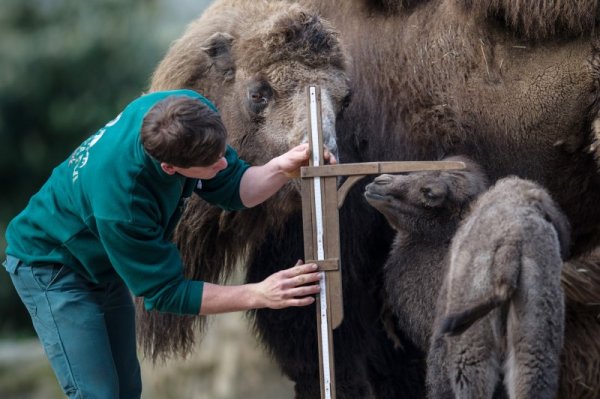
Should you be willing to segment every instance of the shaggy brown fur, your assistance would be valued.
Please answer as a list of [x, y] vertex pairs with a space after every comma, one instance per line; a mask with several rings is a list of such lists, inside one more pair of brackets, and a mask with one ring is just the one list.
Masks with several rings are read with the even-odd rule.
[[[287, 68], [267, 67], [264, 75], [251, 75], [238, 66], [241, 42], [268, 29], [292, 1], [266, 1], [218, 0], [171, 49], [153, 77], [152, 89], [187, 87], [199, 90], [215, 101], [221, 110], [233, 144], [243, 157], [260, 164], [298, 142], [304, 133], [300, 102], [287, 96], [307, 81], [295, 79], [296, 70], [306, 70], [311, 82], [342, 89], [331, 91], [331, 115], [339, 111], [348, 88], [338, 82], [350, 78], [353, 100], [335, 125], [340, 162], [439, 159], [450, 154], [466, 153], [478, 162], [492, 180], [511, 174], [534, 180], [545, 186], [566, 213], [573, 228], [573, 252], [580, 255], [600, 244], [600, 182], [593, 126], [599, 110], [600, 55], [584, 5], [590, 1], [567, 0], [535, 3], [554, 4], [569, 15], [580, 13], [581, 29], [569, 22], [578, 18], [544, 12], [528, 15], [528, 8], [521, 8], [524, 15], [514, 23], [506, 23], [480, 1], [432, 0], [397, 2], [390, 0], [298, 0], [305, 11], [292, 7], [292, 12], [320, 15], [330, 21], [347, 47], [349, 58], [346, 71], [310, 69], [297, 62]], [[303, 256], [297, 185], [292, 183], [267, 204], [251, 211], [227, 213], [193, 203], [177, 233], [191, 276], [202, 276], [198, 270], [214, 270], [205, 277], [216, 276], [238, 259], [247, 257], [248, 280], [255, 281]], [[381, 290], [381, 270], [392, 236], [384, 220], [363, 202], [360, 185], [350, 193], [340, 214], [347, 318], [335, 340], [342, 361], [357, 362], [344, 356], [353, 351], [369, 360], [344, 379], [362, 380], [367, 374], [372, 386], [392, 386], [390, 372], [410, 364], [414, 373], [414, 384], [423, 384], [419, 361], [410, 360], [410, 346], [405, 346], [405, 360], [387, 359], [380, 353], [395, 353], [387, 349], [376, 319], [376, 293]], [[309, 353], [314, 315], [310, 309], [256, 312], [256, 327], [265, 343], [289, 377], [297, 381], [313, 372], [314, 353]], [[144, 335], [160, 339], [158, 349], [188, 349], [192, 330], [166, 322], [155, 324], [158, 329]], [[592, 334], [599, 321], [586, 316], [576, 348], [568, 347], [574, 358], [588, 350], [591, 365], [600, 343]], [[600, 369], [592, 368], [581, 374], [577, 387], [590, 386], [593, 393], [600, 391]], [[261, 113], [252, 112], [245, 99], [251, 89], [270, 103]], [[490, 0], [488, 4], [511, 10], [531, 2]], [[596, 297], [599, 285], [585, 285], [580, 288]], [[586, 397], [575, 386], [567, 397]], [[396, 397], [395, 392], [378, 392], [379, 397]], [[600, 268], [590, 267], [591, 275], [600, 276]], [[266, 80], [274, 91], [262, 90]], [[539, 33], [526, 30], [538, 26]], [[322, 22], [326, 31], [332, 26]]]
[[[232, 1], [217, 3], [176, 42], [155, 72], [152, 89], [157, 90], [183, 86], [198, 90], [216, 103], [228, 128], [230, 141], [244, 159], [256, 164], [263, 163], [305, 139], [308, 126], [305, 87], [309, 84], [318, 84], [322, 91], [322, 115], [325, 144], [336, 153], [335, 124], [349, 95], [345, 71], [347, 58], [336, 33], [328, 23], [305, 9], [282, 2]], [[189, 277], [217, 283], [225, 281], [233, 266], [243, 263], [247, 266], [249, 281], [258, 281], [303, 257], [302, 250], [299, 185], [295, 182], [285, 187], [273, 198], [259, 207], [241, 212], [224, 212], [195, 198], [190, 203], [175, 234]], [[403, 367], [400, 358], [414, 358], [416, 350], [407, 344], [402, 352], [396, 351], [384, 334], [378, 315], [382, 298], [365, 294], [376, 289], [379, 280], [364, 268], [356, 273], [350, 265], [344, 279], [346, 315], [343, 325], [335, 331], [336, 359], [336, 385], [339, 398], [396, 397], [402, 392], [414, 392], [418, 397], [423, 391], [423, 361], [408, 362]], [[315, 313], [314, 306], [283, 311], [259, 310], [253, 314], [257, 333], [289, 378], [296, 382], [296, 394], [300, 399], [319, 396], [319, 377]], [[183, 318], [145, 312], [139, 305], [138, 334], [145, 352], [155, 359], [172, 354], [185, 354], [192, 348], [195, 328], [202, 329], [205, 318]], [[356, 243], [346, 247], [362, 253], [345, 256], [365, 264], [384, 257], [387, 229], [380, 234], [358, 239], [372, 248], [365, 253]], [[350, 213], [344, 217], [360, 221]], [[255, 95], [262, 101], [252, 102]]]
[[[302, 141], [307, 127], [304, 88], [309, 83], [320, 84], [326, 93], [332, 113], [337, 112], [348, 89], [344, 72], [346, 59], [336, 33], [325, 21], [299, 7], [276, 2], [256, 4], [252, 2], [232, 1], [227, 4], [217, 4], [207, 11], [203, 19], [190, 25], [183, 37], [176, 42], [154, 73], [151, 90], [162, 90], [185, 87], [199, 91], [216, 104], [230, 133], [230, 142], [250, 163], [261, 164]], [[266, 206], [241, 213], [220, 211], [197, 198], [191, 199], [175, 237], [188, 268], [188, 277], [219, 283], [225, 281], [232, 271], [261, 241], [268, 229], [277, 229], [284, 220], [282, 216], [300, 208], [297, 186], [283, 188]], [[192, 323], [203, 325], [205, 318], [181, 318], [169, 315], [141, 313], [138, 320], [143, 351], [155, 358], [171, 351], [183, 354], [189, 352], [193, 341]], [[257, 112], [250, 100], [251, 92], [260, 84], [268, 85], [278, 97], [266, 99], [270, 107]], [[324, 111], [323, 120], [336, 118]], [[165, 329], [172, 330], [169, 334], [154, 334]], [[332, 138], [332, 125], [324, 134]], [[254, 242], [246, 242], [249, 237], [255, 238]]]
[[[528, 40], [541, 40], [554, 37], [569, 38], [575, 37], [592, 32], [597, 28], [600, 21], [600, 3], [596, 0], [558, 0], [554, 1], [516, 0], [449, 0], [460, 4], [467, 12], [474, 12], [476, 16], [487, 20], [491, 23], [499, 23], [511, 30], [521, 38]], [[387, 14], [397, 14], [421, 3], [436, 2], [433, 0], [364, 0], [368, 8]]]
[[598, 374], [600, 367], [600, 346], [588, 343], [597, 342], [600, 335], [600, 286], [600, 251], [597, 250], [564, 263], [562, 273], [562, 284], [566, 299], [566, 312], [565, 333], [564, 337], [565, 347], [562, 354], [562, 365], [558, 398], [570, 398], [593, 399], [598, 397], [600, 378]]
[[374, 11], [383, 13], [387, 15], [398, 13], [400, 11], [414, 6], [420, 3], [425, 2], [429, 0], [363, 0], [365, 3], [367, 8]]
[[491, 20], [498, 20], [521, 36], [526, 39], [538, 40], [559, 36], [563, 38], [574, 37], [593, 31], [597, 28], [600, 20], [600, 3], [596, 0], [567, 0], [545, 1], [499, 0], [457, 0], [467, 8]]
[[568, 253], [570, 228], [565, 217], [545, 190], [534, 182], [514, 177], [509, 177], [500, 180], [491, 188], [479, 197], [453, 237], [447, 260], [448, 267], [438, 301], [434, 333], [428, 359], [428, 384], [431, 388], [431, 399], [446, 397], [445, 392], [451, 391], [456, 398], [492, 398], [498, 381], [502, 381], [511, 398], [555, 398], [559, 383], [560, 355], [562, 349], [564, 332], [564, 298], [560, 280], [563, 259]]

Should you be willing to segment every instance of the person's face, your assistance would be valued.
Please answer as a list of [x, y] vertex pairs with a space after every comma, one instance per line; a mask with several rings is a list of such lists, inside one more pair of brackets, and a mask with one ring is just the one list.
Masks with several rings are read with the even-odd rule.
[[179, 167], [163, 162], [161, 163], [161, 167], [164, 172], [170, 175], [177, 173], [186, 177], [190, 178], [203, 179], [205, 180], [214, 178], [218, 172], [226, 168], [228, 164], [225, 157], [221, 157], [220, 159], [213, 164], [208, 166], [197, 166], [186, 168]]

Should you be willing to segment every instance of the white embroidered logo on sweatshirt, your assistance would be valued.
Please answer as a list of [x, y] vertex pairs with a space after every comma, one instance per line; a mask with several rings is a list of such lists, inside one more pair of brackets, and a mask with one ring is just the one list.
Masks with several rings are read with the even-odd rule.
[[89, 157], [89, 150], [101, 139], [107, 128], [112, 126], [116, 124], [122, 115], [120, 113], [117, 117], [108, 123], [101, 129], [96, 133], [84, 141], [71, 155], [69, 159], [68, 165], [70, 166], [74, 165], [73, 168], [72, 182], [75, 183], [79, 176], [79, 171], [87, 164]]

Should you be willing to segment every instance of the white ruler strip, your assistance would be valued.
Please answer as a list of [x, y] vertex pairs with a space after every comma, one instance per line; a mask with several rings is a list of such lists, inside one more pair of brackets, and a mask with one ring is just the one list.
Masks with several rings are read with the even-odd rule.
[[[323, 371], [325, 399], [331, 399], [331, 374], [329, 356], [329, 332], [327, 316], [327, 302], [326, 297], [327, 287], [326, 278], [320, 279], [320, 319]], [[314, 188], [315, 202], [317, 249], [317, 260], [324, 260], [324, 234], [322, 208], [322, 198], [320, 177], [314, 177]], [[317, 100], [315, 87], [309, 87], [310, 103], [312, 151], [313, 166], [320, 166], [320, 161], [319, 156], [320, 152], [318, 135]]]

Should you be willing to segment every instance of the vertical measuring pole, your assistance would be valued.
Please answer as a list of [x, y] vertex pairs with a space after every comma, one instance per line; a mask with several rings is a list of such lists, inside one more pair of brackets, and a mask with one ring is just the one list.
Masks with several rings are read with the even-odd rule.
[[[335, 381], [333, 337], [333, 330], [341, 324], [344, 314], [343, 305], [339, 224], [339, 210], [350, 187], [364, 176], [369, 174], [396, 173], [424, 170], [464, 169], [465, 165], [461, 162], [438, 161], [386, 162], [375, 162], [335, 165], [324, 165], [322, 121], [321, 114], [321, 95], [319, 87], [309, 86], [307, 90], [307, 102], [309, 125], [309, 144], [311, 151], [310, 166], [301, 168], [302, 211], [305, 258], [307, 262], [315, 262], [324, 273], [324, 277], [320, 282], [320, 291], [317, 302], [317, 325], [321, 390], [321, 399], [335, 399], [336, 394]], [[337, 176], [349, 176], [338, 191], [337, 184]]]
[[[327, 209], [327, 203], [335, 204], [335, 228], [330, 233], [338, 234], [337, 221], [337, 194], [335, 182], [335, 177], [324, 178], [318, 177], [302, 180], [302, 186], [305, 254], [307, 259], [325, 262], [328, 258], [327, 250], [332, 246], [327, 229], [331, 229]], [[325, 277], [320, 280], [320, 291], [317, 302], [317, 310], [319, 350], [321, 393], [322, 399], [335, 399], [335, 379], [333, 343], [331, 320], [331, 312], [328, 301], [328, 287], [329, 273], [325, 272]], [[320, 91], [318, 87], [311, 86], [307, 87], [307, 98], [309, 114], [309, 143], [311, 151], [310, 166], [318, 167], [324, 165]], [[310, 202], [303, 200], [310, 197]]]

